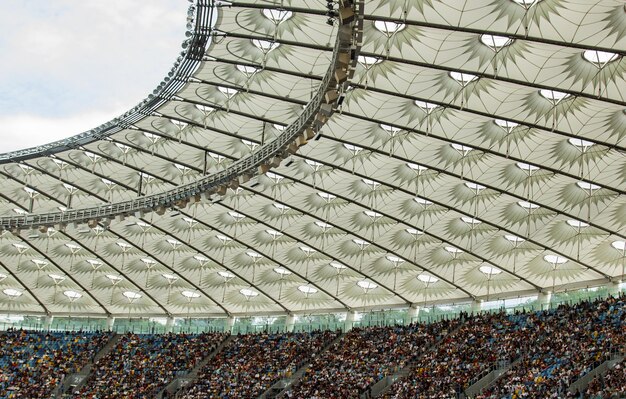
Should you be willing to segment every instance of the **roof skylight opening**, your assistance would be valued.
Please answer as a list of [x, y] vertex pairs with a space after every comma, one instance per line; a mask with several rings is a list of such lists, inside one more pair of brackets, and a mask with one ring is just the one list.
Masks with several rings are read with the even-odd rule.
[[479, 269], [481, 272], [489, 276], [497, 275], [498, 274], [502, 273], [502, 270], [499, 269], [491, 266], [485, 265], [484, 265], [479, 268]]
[[252, 42], [254, 46], [255, 46], [264, 52], [269, 52], [279, 47], [280, 43], [264, 40], [257, 39], [253, 39]]
[[605, 65], [617, 59], [619, 55], [615, 53], [595, 50], [585, 50], [583, 54], [584, 59], [594, 64], [599, 68], [601, 68]]
[[382, 214], [374, 211], [368, 210], [363, 211], [363, 213], [367, 216], [373, 219], [377, 219], [383, 216]]
[[394, 137], [397, 133], [401, 131], [403, 129], [393, 126], [384, 124], [380, 124], [380, 127], [391, 136]]
[[155, 260], [147, 258], [141, 258], [141, 261], [148, 266], [149, 265], [150, 265], [149, 267], [156, 264], [157, 262]]
[[239, 292], [249, 300], [250, 299], [259, 295], [259, 293], [253, 290], [246, 288], [242, 288]]
[[449, 71], [449, 76], [455, 80], [463, 86], [465, 86], [469, 83], [473, 81], [478, 79], [478, 76], [473, 74], [463, 73], [455, 71], [451, 71], [450, 73]]
[[315, 221], [314, 224], [320, 228], [325, 231], [330, 229], [333, 227], [332, 225], [322, 221]]
[[245, 216], [245, 215], [239, 213], [235, 211], [228, 211], [228, 213], [232, 218], [236, 220], [240, 220], [246, 217]]
[[576, 183], [578, 187], [579, 187], [582, 189], [592, 191], [600, 189], [601, 187], [595, 184], [584, 181], [580, 181]]
[[514, 235], [510, 235], [508, 234], [504, 236], [506, 240], [507, 240], [511, 242], [516, 243], [524, 242], [526, 240], [522, 238]]
[[305, 159], [305, 163], [310, 166], [310, 167], [316, 171], [323, 166], [323, 164], [319, 162], [309, 159]]
[[262, 255], [257, 253], [253, 251], [247, 251], [246, 254], [247, 255], [252, 258], [255, 259], [259, 259], [263, 257]]
[[231, 279], [235, 277], [235, 275], [227, 271], [218, 271], [217, 274], [226, 279]]
[[432, 103], [420, 100], [416, 100], [414, 101], [415, 105], [424, 110], [428, 113], [441, 105], [433, 103]]
[[32, 259], [31, 261], [39, 268], [41, 268], [49, 264], [48, 263], [48, 262], [44, 260], [36, 259]]
[[186, 290], [181, 292], [181, 295], [188, 299], [190, 299], [197, 298], [201, 296], [199, 293], [191, 291]]
[[364, 178], [362, 179], [361, 179], [363, 183], [369, 186], [374, 189], [378, 188], [381, 184], [381, 183], [368, 179]]
[[567, 224], [573, 227], [578, 228], [584, 228], [589, 226], [589, 224], [585, 222], [577, 220], [571, 219], [572, 220], [567, 220]]
[[482, 223], [480, 220], [471, 217], [463, 216], [462, 215], [461, 220], [464, 222], [468, 224], [475, 225]]
[[309, 255], [313, 253], [318, 252], [314, 249], [309, 247], [304, 246], [300, 246], [299, 249], [303, 251], [305, 254]]
[[404, 260], [403, 259], [393, 255], [387, 255], [386, 258], [389, 261], [395, 264], [398, 264], [404, 262]]
[[505, 36], [501, 36], [486, 34], [480, 36], [481, 42], [492, 49], [492, 50], [497, 51], [509, 45], [513, 42], [513, 39]]
[[506, 120], [500, 119], [494, 119], [494, 123], [505, 130], [510, 133], [515, 127], [519, 126], [519, 124], [517, 123]]
[[424, 273], [417, 275], [417, 279], [427, 284], [437, 283], [436, 282], [440, 280], [439, 279], [433, 276], [426, 274], [422, 274]]
[[416, 236], [424, 234], [423, 231], [417, 230], [419, 229], [411, 228], [406, 228], [405, 231], [409, 234]]
[[235, 67], [237, 67], [237, 69], [243, 73], [248, 76], [252, 75], [258, 71], [258, 70], [256, 67], [247, 65], [239, 65], [239, 64]]
[[104, 264], [100, 261], [95, 259], [87, 259], [86, 262], [87, 262], [95, 269], [96, 269]]
[[328, 264], [332, 267], [338, 270], [346, 269], [348, 267], [340, 263], [335, 261], [332, 261]]
[[166, 239], [166, 242], [170, 244], [171, 246], [176, 247], [183, 244], [179, 241], [175, 239], [169, 238], [170, 239]]
[[387, 34], [387, 35], [391, 35], [397, 32], [399, 32], [406, 27], [406, 25], [402, 23], [393, 22], [389, 21], [374, 21], [374, 27], [380, 31]]
[[232, 238], [219, 234], [218, 233], [215, 237], [219, 240], [224, 243], [227, 242], [232, 241]]
[[48, 274], [48, 278], [49, 277], [57, 284], [65, 280], [65, 276], [60, 275], [56, 274]]
[[377, 57], [365, 56], [361, 55], [359, 56], [358, 57], [358, 62], [360, 63], [367, 68], [368, 68], [381, 62], [382, 62], [382, 59]]
[[461, 144], [455, 143], [451, 143], [450, 146], [464, 155], [468, 155], [466, 154], [473, 150], [473, 148], [469, 146], [466, 146]]
[[197, 255], [193, 256], [194, 259], [201, 263], [208, 262], [209, 260], [208, 258], [202, 255]]
[[279, 237], [283, 236], [283, 233], [280, 232], [275, 230], [269, 229], [268, 229], [264, 231], [274, 239], [278, 238]]
[[263, 9], [262, 12], [264, 16], [273, 22], [277, 25], [287, 20], [292, 17], [293, 13], [287, 10], [273, 9]]
[[366, 291], [366, 292], [370, 290], [374, 289], [378, 287], [378, 285], [372, 282], [364, 280], [361, 280], [357, 282], [357, 285]]
[[415, 171], [420, 172], [428, 170], [429, 168], [418, 164], [410, 163], [405, 164], [411, 169]]
[[121, 294], [131, 301], [141, 298], [142, 296], [140, 293], [132, 291], [126, 291]]
[[105, 277], [111, 280], [112, 284], [115, 284], [123, 280], [124, 279], [120, 276], [108, 274]]
[[447, 246], [443, 248], [448, 252], [454, 254], [463, 253], [464, 251], [458, 248], [450, 246]]
[[465, 182], [466, 187], [478, 192], [484, 190], [486, 187], [476, 183], [470, 182]]
[[163, 273], [162, 276], [163, 277], [167, 280], [169, 281], [167, 282], [172, 282], [178, 279], [178, 277], [174, 275], [166, 273]]
[[564, 99], [570, 96], [570, 94], [558, 91], [546, 89], [541, 89], [539, 92], [541, 96], [542, 96], [550, 101], [554, 104], [558, 103]]
[[344, 143], [343, 146], [355, 155], [362, 151], [363, 149], [364, 148], [348, 143]]
[[612, 241], [611, 246], [614, 248], [623, 252], [626, 250], [626, 241], [618, 240], [613, 242]]
[[248, 140], [244, 139], [241, 139], [241, 142], [247, 147], [251, 150], [253, 150], [259, 146], [260, 144], [253, 141]]
[[273, 269], [276, 273], [282, 276], [284, 276], [292, 274], [292, 272], [286, 269], [281, 267], [278, 267]]
[[273, 127], [277, 130], [282, 132], [283, 131], [287, 128], [287, 126], [278, 124], [273, 124]]
[[28, 212], [22, 209], [18, 208], [14, 208], [13, 210], [16, 214], [20, 215], [24, 215], [28, 214]]
[[284, 204], [278, 203], [274, 203], [273, 206], [278, 209], [282, 211], [286, 211], [291, 209], [290, 207]]
[[537, 3], [542, 0], [511, 0], [519, 4], [525, 8], [529, 8], [536, 3]]
[[227, 97], [230, 98], [234, 96], [234, 95], [238, 93], [238, 90], [233, 88], [228, 87], [218, 86], [218, 90]]
[[23, 292], [16, 289], [11, 288], [7, 288], [3, 290], [3, 293], [12, 299], [14, 299], [22, 295], [23, 293]]
[[302, 292], [306, 295], [317, 293], [319, 291], [315, 288], [307, 285], [302, 285], [298, 287], [298, 290]]
[[8, 277], [6, 274], [2, 273], [0, 273], [0, 281], [2, 281]]
[[540, 168], [536, 166], [529, 164], [521, 162], [516, 163], [516, 165], [518, 168], [529, 173], [530, 174], [535, 171], [539, 170]]
[[335, 199], [338, 198], [334, 195], [329, 193], [323, 192], [319, 192], [316, 194], [327, 201], [330, 201]]
[[419, 204], [421, 205], [428, 206], [433, 204], [434, 203], [424, 198], [420, 197], [414, 197], [414, 201]]
[[368, 246], [370, 243], [364, 240], [357, 238], [356, 238], [352, 240], [355, 244], [362, 248]]
[[526, 201], [518, 201], [517, 204], [521, 207], [525, 209], [536, 209], [540, 207], [539, 205]]
[[64, 295], [70, 299], [70, 301], [72, 301], [78, 299], [82, 297], [82, 294], [72, 290], [66, 290], [68, 291], [64, 291], [63, 294]]
[[590, 147], [594, 145], [596, 143], [578, 138], [569, 138], [568, 141], [570, 144], [584, 151], [585, 151]]
[[275, 173], [271, 172], [267, 171], [269, 172], [266, 172], [266, 176], [271, 179], [278, 183], [279, 182], [284, 179], [284, 176], [279, 175]]
[[28, 247], [22, 244], [18, 243], [14, 243], [12, 244], [20, 253], [28, 249]]
[[568, 261], [567, 258], [561, 256], [555, 255], [545, 255], [544, 258], [545, 261], [554, 265], [559, 264], [563, 264], [567, 262]]

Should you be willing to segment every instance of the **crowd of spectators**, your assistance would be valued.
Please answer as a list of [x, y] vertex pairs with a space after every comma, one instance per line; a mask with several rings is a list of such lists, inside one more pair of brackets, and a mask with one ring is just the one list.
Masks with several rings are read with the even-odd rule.
[[225, 399], [252, 398], [257, 397], [267, 390], [276, 382], [282, 378], [288, 377], [304, 363], [311, 355], [319, 352], [341, 333], [320, 330], [309, 333], [287, 333], [277, 334], [267, 333], [243, 335], [236, 336], [225, 348], [205, 365], [198, 376], [198, 381], [184, 392], [176, 395], [180, 398], [189, 399], [221, 398]]
[[[207, 358], [227, 336], [219, 333], [147, 335], [126, 334], [92, 367], [90, 376], [71, 396], [76, 399], [146, 399], [155, 397], [174, 379], [198, 366], [197, 381], [176, 394], [176, 398], [189, 399], [223, 398], [228, 399], [257, 397], [281, 379], [291, 376], [303, 366], [303, 377], [287, 390], [286, 397], [293, 399], [352, 399], [371, 396], [372, 386], [386, 377], [410, 369], [408, 375], [398, 380], [382, 397], [390, 399], [425, 399], [466, 397], [468, 387], [497, 366], [512, 364], [492, 385], [475, 395], [475, 399], [567, 398], [590, 399], [626, 397], [626, 362], [622, 361], [603, 375], [596, 376], [582, 391], [570, 392], [573, 383], [616, 354], [626, 351], [626, 296], [535, 312], [489, 313], [424, 324], [353, 329], [338, 339], [340, 332], [318, 331], [307, 333], [264, 333], [233, 336], [211, 359]], [[30, 332], [14, 330], [0, 333], [0, 399], [30, 399], [49, 398], [66, 376], [77, 372], [93, 359], [112, 337], [111, 333], [55, 332]], [[200, 368], [199, 362], [204, 359], [206, 364]]]
[[626, 360], [622, 360], [605, 374], [600, 376], [597, 376], [590, 382], [581, 398], [588, 399], [605, 399], [622, 398], [626, 397]]
[[481, 376], [492, 369], [498, 363], [510, 361], [519, 357], [528, 343], [534, 338], [535, 333], [524, 316], [518, 315], [508, 316], [504, 313], [486, 314], [470, 316], [455, 332], [447, 336], [431, 351], [425, 353], [417, 359], [410, 374], [396, 382], [384, 396], [392, 399], [415, 398], [433, 399], [440, 398], [456, 398]]
[[364, 328], [355, 328], [348, 333], [321, 355], [313, 358], [302, 379], [294, 388], [287, 393], [287, 397], [301, 399], [342, 399], [359, 398], [360, 395], [369, 393], [372, 385], [384, 377], [393, 374], [404, 367], [418, 354], [422, 352], [458, 325], [459, 319], [429, 324], [414, 324], [407, 326], [399, 326]]
[[47, 399], [51, 397], [52, 392], [63, 380], [67, 375], [75, 373], [92, 360], [96, 353], [106, 345], [112, 335], [107, 333], [59, 332], [29, 332], [22, 330], [10, 330], [0, 334], [0, 398], [5, 399], [21, 398], [26, 399]]
[[188, 334], [141, 335], [127, 333], [121, 337], [119, 341], [111, 351], [94, 365], [90, 376], [82, 387], [74, 393], [73, 398], [78, 399], [152, 399], [156, 397], [157, 393], [179, 375], [191, 371], [197, 363], [214, 351], [226, 335], [219, 333]]
[[529, 316], [529, 324], [536, 332], [526, 352], [519, 361], [499, 379], [495, 385], [482, 392], [477, 398], [483, 399], [518, 398], [545, 398], [578, 397], [580, 394], [568, 392], [570, 385], [607, 359], [613, 351], [622, 351], [626, 344], [626, 310], [625, 297], [582, 303], [575, 306], [561, 306], [555, 310], [535, 313]]

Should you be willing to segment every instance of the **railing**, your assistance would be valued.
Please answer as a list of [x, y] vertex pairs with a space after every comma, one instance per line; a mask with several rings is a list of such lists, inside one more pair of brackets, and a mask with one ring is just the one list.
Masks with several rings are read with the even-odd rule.
[[[351, 40], [342, 40], [341, 27], [333, 51], [333, 55], [328, 69], [324, 76], [316, 93], [296, 120], [291, 124], [274, 140], [258, 148], [249, 155], [231, 164], [227, 169], [210, 175], [193, 182], [165, 192], [111, 204], [104, 204], [94, 207], [72, 210], [25, 215], [4, 217], [0, 218], [0, 228], [7, 230], [26, 228], [33, 228], [41, 226], [65, 225], [69, 223], [85, 223], [91, 220], [97, 221], [106, 218], [113, 218], [118, 215], [128, 215], [139, 212], [148, 212], [153, 210], [157, 207], [165, 207], [173, 205], [177, 201], [185, 200], [230, 184], [241, 176], [245, 175], [252, 176], [258, 174], [258, 168], [262, 165], [267, 165], [276, 156], [284, 154], [286, 148], [308, 129], [318, 131], [322, 123], [312, 124], [312, 120], [318, 113], [324, 101], [338, 63], [338, 57], [340, 52], [351, 54], [352, 68], [356, 63], [356, 52], [350, 52]], [[336, 86], [332, 89], [341, 89]]]
[[213, 11], [213, 0], [195, 0], [194, 4], [190, 5], [188, 14], [195, 15], [194, 28], [186, 32], [191, 36], [182, 43], [186, 48], [177, 59], [172, 68], [163, 80], [146, 99], [122, 115], [91, 130], [67, 138], [31, 148], [0, 154], [0, 163], [17, 162], [39, 156], [46, 156], [72, 149], [78, 148], [88, 143], [108, 137], [136, 123], [140, 120], [151, 114], [173, 97], [186, 83], [189, 77], [194, 73], [202, 59], [211, 34], [211, 23]]

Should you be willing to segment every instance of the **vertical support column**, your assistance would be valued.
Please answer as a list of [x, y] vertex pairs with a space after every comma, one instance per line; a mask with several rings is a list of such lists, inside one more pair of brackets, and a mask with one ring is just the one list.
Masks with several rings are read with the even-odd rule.
[[552, 291], [543, 291], [538, 294], [538, 302], [542, 310], [549, 309], [550, 304], [552, 295]]
[[230, 316], [227, 318], [225, 332], [230, 334], [232, 335], [235, 322], [235, 318], [234, 316]]
[[356, 311], [348, 311], [346, 315], [345, 327], [344, 331], [346, 332], [350, 331], [353, 327], [354, 322], [356, 318]]
[[44, 323], [43, 328], [44, 330], [49, 331], [51, 327], [53, 320], [54, 317], [51, 315], [46, 315], [44, 319]]
[[285, 330], [287, 332], [292, 332], [294, 331], [295, 321], [295, 315], [291, 313], [287, 314]]
[[408, 309], [407, 316], [407, 324], [416, 323], [418, 320], [418, 318], [420, 310], [420, 306], [418, 305], [413, 305]]
[[112, 316], [108, 316], [107, 319], [106, 327], [108, 331], [113, 331], [114, 323], [115, 319], [116, 318]]
[[171, 317], [167, 317], [165, 328], [165, 332], [167, 333], [171, 333], [173, 329], [174, 322], [174, 318], [170, 316]]
[[482, 301], [480, 300], [474, 300], [471, 304], [470, 310], [472, 314], [476, 314], [480, 313]]

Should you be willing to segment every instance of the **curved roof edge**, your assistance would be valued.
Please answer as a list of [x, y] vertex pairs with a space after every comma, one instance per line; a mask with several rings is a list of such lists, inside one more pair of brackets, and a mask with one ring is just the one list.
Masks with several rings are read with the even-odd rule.
[[173, 66], [158, 86], [141, 102], [123, 114], [88, 131], [63, 139], [37, 146], [0, 154], [0, 163], [17, 162], [39, 156], [47, 156], [67, 150], [77, 148], [88, 143], [102, 139], [131, 126], [140, 120], [153, 113], [166, 102], [174, 97], [179, 90], [186, 84], [188, 79], [197, 68], [203, 57], [211, 35], [211, 22], [213, 18], [213, 0], [190, 0], [194, 2], [189, 6], [186, 38], [182, 43], [183, 50], [177, 58]]

